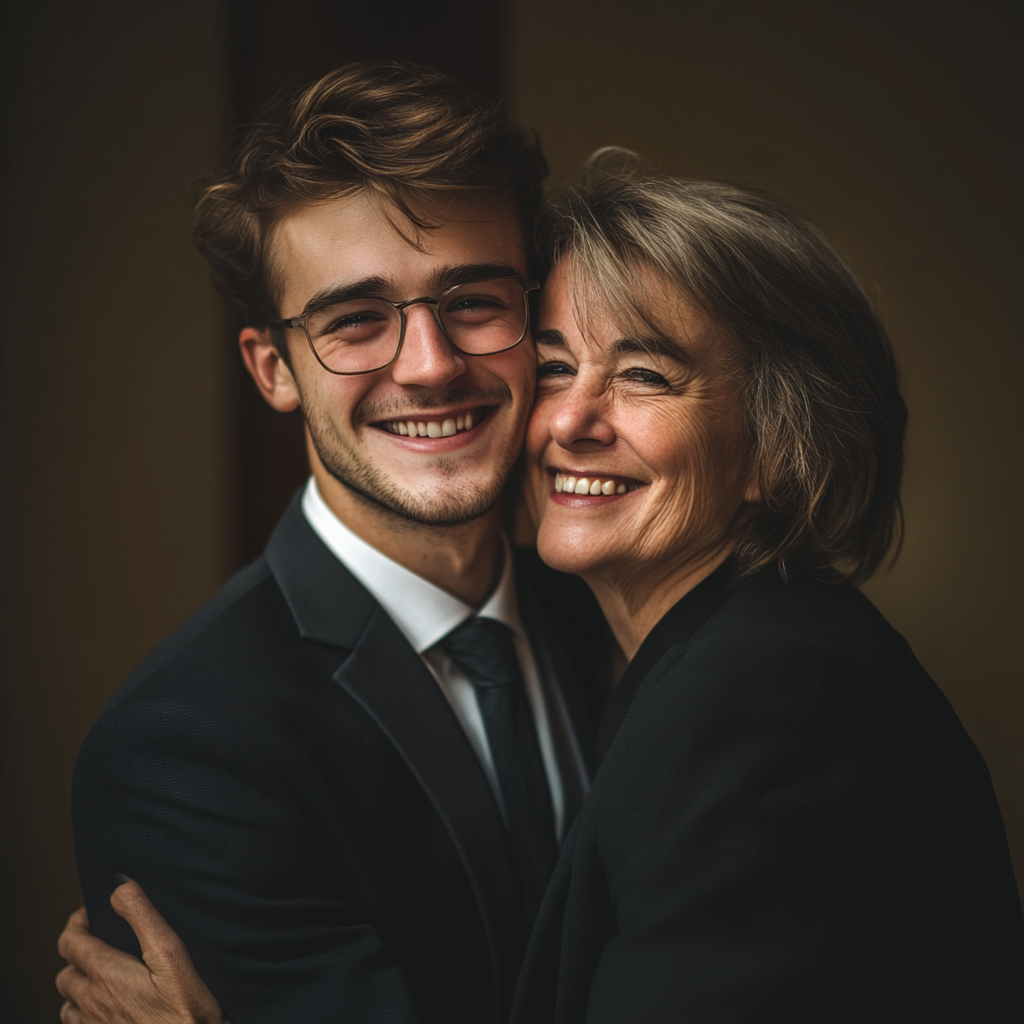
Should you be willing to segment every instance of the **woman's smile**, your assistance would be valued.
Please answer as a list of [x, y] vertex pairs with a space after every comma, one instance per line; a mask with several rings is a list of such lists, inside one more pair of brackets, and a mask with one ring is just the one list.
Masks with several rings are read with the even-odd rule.
[[552, 479], [553, 496], [560, 496], [560, 503], [578, 507], [587, 507], [595, 503], [591, 499], [603, 498], [604, 499], [622, 497], [637, 490], [644, 485], [641, 481], [605, 472], [566, 469], [560, 470], [549, 468], [547, 472]]
[[[750, 497], [749, 472], [739, 383], [731, 369], [729, 342], [676, 294], [663, 304], [674, 311], [665, 324], [682, 343], [660, 348], [635, 338], [624, 323], [589, 303], [586, 333], [578, 326], [573, 296], [575, 266], [558, 265], [545, 284], [536, 338], [538, 357], [537, 398], [527, 438], [531, 509], [538, 524], [538, 549], [543, 559], [558, 569], [583, 575], [592, 585], [631, 589], [636, 577], [688, 576], [694, 567], [725, 556], [735, 543], [736, 526]], [[665, 289], [651, 274], [650, 291], [656, 295]]]

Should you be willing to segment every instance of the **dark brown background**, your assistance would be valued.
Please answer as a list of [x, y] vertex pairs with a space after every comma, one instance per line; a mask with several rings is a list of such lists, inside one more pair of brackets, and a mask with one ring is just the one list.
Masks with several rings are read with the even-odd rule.
[[730, 178], [776, 189], [820, 223], [851, 261], [886, 316], [899, 354], [912, 416], [906, 494], [908, 537], [900, 565], [867, 587], [947, 693], [990, 763], [1021, 876], [1024, 872], [1024, 699], [1020, 659], [1022, 349], [1020, 334], [1019, 5], [995, 0], [950, 3], [717, 0], [541, 0], [357, 3], [194, 0], [37, 1], [30, 9], [8, 5], [4, 12], [2, 269], [3, 507], [3, 1020], [56, 1021], [56, 934], [78, 898], [68, 819], [70, 773], [78, 746], [98, 710], [134, 662], [256, 552], [301, 474], [297, 420], [270, 415], [247, 386], [230, 338], [232, 327], [191, 247], [189, 213], [193, 179], [216, 168], [231, 141], [230, 126], [251, 118], [276, 91], [352, 58], [399, 57], [434, 63], [508, 103], [516, 116], [539, 129], [558, 178], [569, 176], [592, 149], [609, 142], [631, 146], [668, 171]]

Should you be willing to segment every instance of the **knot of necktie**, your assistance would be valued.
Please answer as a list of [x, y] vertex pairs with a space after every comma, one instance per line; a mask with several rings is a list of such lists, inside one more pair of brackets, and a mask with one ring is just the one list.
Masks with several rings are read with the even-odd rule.
[[439, 646], [460, 668], [475, 688], [482, 688], [523, 685], [516, 650], [514, 632], [507, 626], [497, 620], [473, 616], [441, 640]]

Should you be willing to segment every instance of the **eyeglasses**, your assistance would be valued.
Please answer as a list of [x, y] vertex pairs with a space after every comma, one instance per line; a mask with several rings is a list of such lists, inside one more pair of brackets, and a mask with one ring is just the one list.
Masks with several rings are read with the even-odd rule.
[[312, 351], [322, 366], [332, 374], [349, 375], [369, 373], [384, 368], [399, 356], [406, 329], [406, 307], [421, 303], [430, 305], [436, 322], [447, 340], [461, 353], [477, 356], [497, 354], [516, 347], [525, 336], [529, 323], [529, 293], [540, 288], [538, 281], [501, 278], [454, 285], [435, 297], [421, 297], [396, 303], [376, 296], [328, 303], [296, 317], [273, 321], [267, 326], [274, 328], [303, 328]]

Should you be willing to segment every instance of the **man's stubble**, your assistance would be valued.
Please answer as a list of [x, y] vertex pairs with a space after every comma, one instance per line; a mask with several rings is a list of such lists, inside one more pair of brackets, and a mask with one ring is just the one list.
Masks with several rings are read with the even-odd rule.
[[[520, 413], [492, 462], [492, 472], [485, 483], [467, 484], [433, 495], [420, 495], [399, 486], [367, 456], [346, 440], [329, 417], [303, 403], [303, 411], [313, 447], [327, 472], [342, 485], [385, 514], [419, 525], [437, 528], [458, 526], [481, 517], [490, 511], [498, 501], [520, 451], [530, 408], [529, 403], [523, 403]], [[422, 411], [459, 404], [502, 405], [511, 403], [511, 390], [503, 383], [493, 386], [455, 389], [440, 397], [426, 395], [421, 403]], [[361, 406], [353, 417], [355, 427], [392, 418], [389, 414], [407, 413], [410, 402], [406, 400], [401, 409], [389, 410], [384, 403]], [[461, 461], [457, 454], [435, 456], [432, 466], [444, 479], [453, 480], [458, 475]]]

